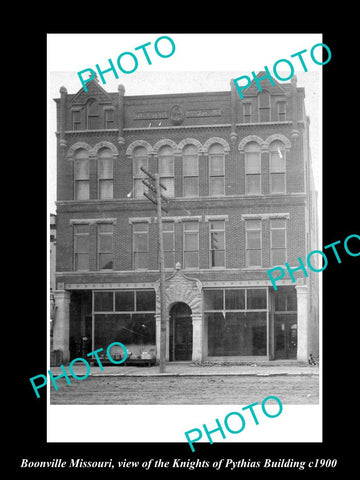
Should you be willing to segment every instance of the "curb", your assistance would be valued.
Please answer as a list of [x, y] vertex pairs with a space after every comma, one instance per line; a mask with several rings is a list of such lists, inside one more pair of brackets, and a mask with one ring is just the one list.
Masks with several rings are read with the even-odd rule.
[[282, 376], [319, 376], [319, 372], [312, 372], [290, 373], [286, 372], [264, 373], [231, 373], [233, 372], [223, 373], [168, 373], [163, 373], [102, 373], [90, 374], [89, 377], [188, 377], [211, 376], [255, 376], [259, 377]]

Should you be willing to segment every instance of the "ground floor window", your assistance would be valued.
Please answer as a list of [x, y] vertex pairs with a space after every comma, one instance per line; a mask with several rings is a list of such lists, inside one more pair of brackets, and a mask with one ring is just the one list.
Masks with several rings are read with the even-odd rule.
[[121, 342], [131, 349], [131, 345], [154, 345], [156, 341], [155, 306], [155, 290], [118, 290], [116, 291], [95, 291], [93, 294], [94, 338], [94, 349], [105, 348], [110, 344], [114, 342]]
[[204, 290], [205, 320], [208, 330], [208, 356], [263, 356], [267, 355], [267, 320], [268, 316], [267, 299], [267, 288], [250, 289], [240, 288], [232, 289], [214, 289]]

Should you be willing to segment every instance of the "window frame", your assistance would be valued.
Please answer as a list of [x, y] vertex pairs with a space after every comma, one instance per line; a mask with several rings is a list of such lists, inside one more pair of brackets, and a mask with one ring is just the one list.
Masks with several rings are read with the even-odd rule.
[[[199, 222], [197, 221], [184, 221], [183, 223], [182, 221], [183, 233], [183, 259], [184, 269], [199, 269], [199, 243], [200, 245], [199, 238]], [[186, 237], [188, 233], [192, 234], [196, 233], [197, 235], [197, 249], [193, 250], [187, 250], [186, 247]], [[197, 252], [197, 266], [189, 266], [191, 267], [186, 266], [186, 255], [187, 253], [191, 253], [193, 252]], [[186, 230], [185, 225], [196, 225], [196, 228], [192, 229], [187, 229]]]
[[[226, 221], [222, 219], [208, 219], [209, 225], [209, 267], [212, 269], [222, 269], [226, 268]], [[219, 233], [223, 233], [223, 241], [224, 249], [216, 249], [212, 248], [213, 242], [213, 235]], [[223, 252], [223, 265], [214, 265], [213, 258], [213, 252], [216, 251]], [[224, 228], [213, 228], [212, 223], [215, 222], [222, 222]]]
[[[285, 218], [270, 218], [270, 257], [271, 265], [274, 266], [275, 264], [273, 260], [273, 256], [274, 250], [283, 250], [284, 252], [284, 263], [280, 265], [284, 265], [287, 261], [287, 249], [288, 251], [287, 244], [287, 219]], [[284, 232], [285, 246], [283, 247], [274, 247], [273, 245], [272, 232], [275, 230], [283, 230]], [[282, 220], [284, 225], [283, 227], [273, 227], [271, 223], [275, 220]], [[276, 263], [276, 266], [280, 264]]]
[[[113, 223], [98, 223], [97, 226], [97, 244], [96, 242], [97, 248], [96, 256], [97, 258], [97, 267], [98, 271], [110, 271], [114, 270], [114, 227]], [[111, 237], [111, 251], [100, 251], [100, 237], [102, 236], [107, 236]], [[101, 265], [100, 258], [101, 254], [105, 254], [107, 255], [111, 254], [112, 258], [112, 267], [110, 268], [101, 268], [100, 265]], [[102, 232], [100, 231], [102, 226], [104, 226], [105, 225], [109, 225], [112, 227], [111, 232]]]
[[[225, 154], [224, 147], [222, 144], [215, 142], [210, 146], [208, 151], [209, 181], [209, 196], [214, 197], [218, 197], [225, 196]], [[216, 157], [220, 157], [221, 155], [222, 174], [212, 174], [212, 160]], [[212, 188], [212, 179], [222, 179], [222, 193], [213, 193]], [[219, 145], [222, 150], [221, 152], [212, 152], [211, 150], [215, 148], [216, 145]]]
[[[90, 271], [90, 224], [78, 223], [74, 223], [73, 226], [73, 271], [78, 272], [86, 272]], [[77, 239], [80, 237], [87, 237], [88, 247], [86, 252], [77, 252]], [[87, 269], [78, 269], [78, 256], [79, 254], [83, 255], [87, 254]], [[77, 227], [87, 227], [87, 232], [76, 232]]]
[[[149, 226], [148, 222], [134, 222], [132, 225], [132, 252], [133, 270], [140, 271], [149, 270]], [[135, 240], [136, 234], [146, 234], [146, 250], [141, 251], [135, 250]], [[147, 267], [137, 267], [137, 258], [136, 254], [147, 254], [146, 261]], [[141, 225], [144, 227], [144, 230], [138, 231], [134, 230]], [[146, 231], [145, 229], [146, 226]]]
[[[245, 222], [245, 262], [246, 268], [253, 268], [257, 269], [263, 267], [263, 256], [262, 233], [262, 219], [260, 218], [256, 218], [252, 219], [246, 219]], [[248, 242], [248, 232], [253, 232], [255, 231], [259, 232], [260, 246], [260, 248], [249, 248]], [[260, 265], [250, 265], [249, 262], [249, 257], [248, 252], [252, 250], [255, 250], [260, 252]], [[252, 220], [256, 220], [259, 222], [260, 228], [248, 228], [249, 222], [254, 221]]]

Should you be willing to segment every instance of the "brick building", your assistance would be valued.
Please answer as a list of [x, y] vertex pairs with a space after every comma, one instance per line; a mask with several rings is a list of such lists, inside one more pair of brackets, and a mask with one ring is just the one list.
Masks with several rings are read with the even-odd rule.
[[63, 351], [63, 362], [119, 340], [135, 355], [143, 349], [153, 349], [159, 357], [160, 333], [160, 314], [156, 208], [144, 197], [141, 165], [150, 171], [159, 173], [169, 199], [168, 212], [163, 218], [166, 277], [167, 357], [169, 361], [307, 359], [309, 353], [318, 354], [318, 300], [317, 275], [310, 272], [307, 279], [300, 271], [296, 284], [288, 277], [278, 282], [279, 288], [274, 290], [267, 275], [267, 269], [287, 262], [295, 268], [317, 244], [316, 194], [312, 177], [309, 143], [309, 119], [306, 115], [304, 101], [305, 93], [293, 77], [291, 82], [272, 85], [268, 81], [262, 80], [262, 92], [252, 83], [245, 92], [243, 101], [233, 87], [223, 92], [126, 96], [122, 84], [115, 93], [108, 93], [94, 80], [88, 84], [88, 90], [69, 95], [63, 86], [57, 103], [57, 184], [56, 315], [53, 332], [53, 349]]

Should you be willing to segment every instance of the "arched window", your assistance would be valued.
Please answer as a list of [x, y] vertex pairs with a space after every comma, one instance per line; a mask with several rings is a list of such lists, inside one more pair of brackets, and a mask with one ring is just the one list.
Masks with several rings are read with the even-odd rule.
[[225, 191], [225, 159], [224, 148], [220, 143], [215, 143], [210, 146], [208, 151], [209, 157], [209, 192], [211, 196], [224, 195]]
[[134, 148], [133, 155], [133, 178], [134, 182], [133, 187], [133, 196], [136, 198], [144, 198], [142, 193], [148, 189], [143, 185], [142, 181], [146, 176], [144, 172], [139, 167], [143, 167], [148, 171], [148, 154], [146, 148], [143, 146], [139, 146]]
[[261, 194], [261, 156], [260, 147], [257, 142], [250, 142], [246, 144], [244, 149], [245, 153], [245, 193], [250, 195], [255, 194]]
[[286, 193], [286, 157], [285, 148], [284, 144], [280, 141], [275, 141], [270, 144], [269, 150], [270, 154], [270, 193]]
[[191, 197], [199, 195], [199, 176], [198, 153], [198, 149], [195, 145], [189, 144], [184, 147], [183, 152], [183, 193], [184, 197]]
[[102, 148], [98, 153], [98, 190], [100, 199], [106, 199], [113, 198], [113, 158], [111, 150], [107, 148]]
[[258, 94], [258, 104], [259, 118], [259, 122], [270, 122], [271, 120], [270, 107], [270, 95], [268, 92], [264, 91]]
[[174, 156], [173, 152], [172, 147], [168, 145], [164, 145], [159, 149], [158, 154], [158, 170], [160, 177], [160, 181], [167, 189], [164, 194], [169, 197], [174, 197]]
[[88, 152], [84, 149], [78, 149], [74, 156], [74, 196], [75, 200], [84, 200], [89, 199], [89, 159]]

